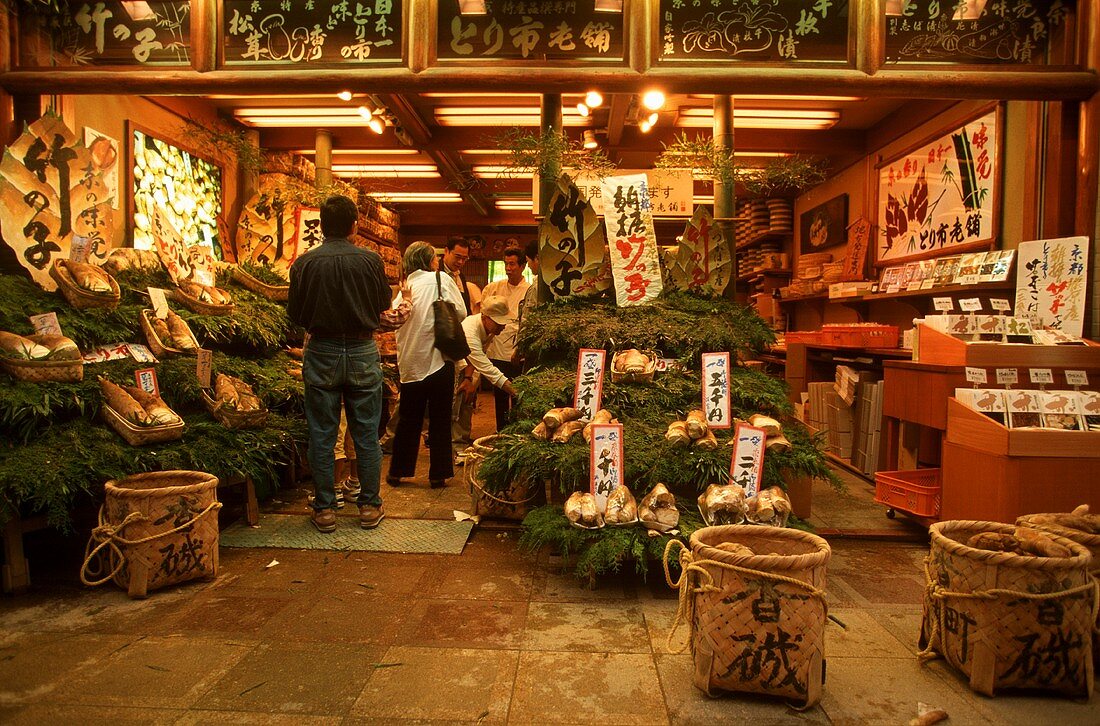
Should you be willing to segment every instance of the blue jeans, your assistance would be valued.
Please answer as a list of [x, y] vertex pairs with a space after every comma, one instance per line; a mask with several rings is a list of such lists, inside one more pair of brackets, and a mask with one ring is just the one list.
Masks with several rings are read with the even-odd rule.
[[348, 338], [312, 338], [304, 351], [303, 378], [305, 385], [305, 413], [310, 435], [308, 455], [315, 487], [314, 510], [335, 508], [335, 466], [334, 449], [339, 425], [341, 401], [345, 409], [348, 427], [355, 445], [357, 468], [361, 489], [357, 504], [380, 506], [381, 451], [378, 440], [382, 395], [382, 375], [379, 355], [374, 341]]

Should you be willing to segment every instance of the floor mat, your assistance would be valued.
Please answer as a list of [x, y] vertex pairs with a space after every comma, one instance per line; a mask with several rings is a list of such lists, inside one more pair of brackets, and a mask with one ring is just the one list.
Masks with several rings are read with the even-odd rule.
[[220, 544], [225, 547], [244, 548], [263, 548], [314, 549], [410, 553], [461, 554], [474, 523], [440, 520], [384, 519], [377, 528], [370, 530], [361, 529], [356, 518], [338, 517], [336, 532], [323, 535], [313, 527], [306, 515], [262, 514], [256, 529], [240, 522], [220, 532]]

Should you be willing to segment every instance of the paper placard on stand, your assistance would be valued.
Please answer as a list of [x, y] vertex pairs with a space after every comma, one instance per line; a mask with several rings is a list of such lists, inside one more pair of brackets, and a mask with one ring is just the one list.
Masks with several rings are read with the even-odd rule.
[[1036, 384], [1054, 384], [1053, 375], [1051, 369], [1046, 368], [1042, 369], [1036, 368], [1029, 369], [1029, 375], [1031, 383]]
[[215, 274], [210, 270], [195, 268], [193, 278], [196, 283], [209, 287], [213, 287], [215, 284]]
[[137, 387], [149, 393], [159, 396], [159, 386], [155, 368], [138, 369], [134, 373], [135, 380]]
[[100, 240], [96, 238], [86, 237], [78, 235], [74, 233], [71, 238], [68, 259], [73, 262], [80, 263], [87, 263], [90, 255], [92, 245]]
[[994, 298], [990, 300], [991, 308], [996, 311], [1007, 312], [1011, 311], [1011, 304], [1009, 300], [1001, 298]]
[[196, 369], [196, 373], [200, 386], [207, 389], [211, 386], [212, 368], [212, 351], [205, 349], [199, 349], [197, 353]]
[[166, 319], [169, 309], [166, 298], [165, 290], [154, 287], [149, 287], [148, 290], [152, 307], [157, 318]]
[[1085, 386], [1089, 385], [1087, 372], [1083, 370], [1066, 370], [1064, 373], [1066, 379], [1067, 385], [1074, 386]]
[[623, 484], [624, 465], [623, 450], [623, 424], [594, 424], [592, 428], [590, 451], [590, 491], [596, 499], [598, 511], [602, 512], [606, 509], [607, 499], [614, 489]]
[[148, 347], [142, 344], [132, 343], [128, 343], [127, 347], [131, 356], [135, 361], [145, 363], [154, 363], [159, 362]]
[[124, 359], [131, 356], [128, 344], [124, 343], [120, 343], [100, 347], [86, 352], [82, 356], [82, 360], [85, 365]]
[[577, 373], [573, 407], [584, 412], [583, 418], [590, 419], [600, 408], [602, 401], [602, 388], [606, 358], [606, 351], [602, 349], [585, 349], [579, 350]]
[[37, 315], [29, 316], [29, 320], [34, 328], [36, 333], [40, 335], [63, 335], [57, 316], [56, 312], [50, 312]]
[[977, 384], [985, 384], [988, 380], [986, 370], [983, 368], [966, 366], [965, 371], [966, 381]]
[[735, 442], [731, 461], [730, 476], [732, 482], [743, 487], [747, 496], [753, 496], [758, 492], [763, 472], [763, 462], [766, 444], [766, 432], [762, 429], [743, 424], [738, 424], [735, 429]]
[[935, 311], [948, 312], [953, 309], [953, 300], [949, 297], [935, 297], [933, 300]]
[[1016, 368], [998, 368], [996, 371], [996, 380], [999, 385], [1012, 385], [1018, 383], [1018, 373]]
[[702, 353], [702, 408], [706, 412], [708, 427], [716, 429], [726, 429], [731, 427], [731, 407], [729, 374], [730, 364], [730, 355], [727, 351], [720, 353]]
[[982, 310], [982, 304], [980, 298], [964, 298], [959, 301], [960, 310], [967, 312], [977, 312]]
[[604, 225], [606, 229], [617, 303], [619, 307], [647, 304], [657, 297], [663, 288], [662, 275], [651, 211], [651, 205], [646, 174], [605, 177], [602, 184], [605, 207]]
[[1030, 317], [1033, 327], [1056, 329], [1075, 337], [1082, 336], [1084, 315], [1086, 307], [1086, 274], [1089, 257], [1089, 238], [1082, 236], [1025, 242], [1018, 246], [1015, 311], [1016, 315]]

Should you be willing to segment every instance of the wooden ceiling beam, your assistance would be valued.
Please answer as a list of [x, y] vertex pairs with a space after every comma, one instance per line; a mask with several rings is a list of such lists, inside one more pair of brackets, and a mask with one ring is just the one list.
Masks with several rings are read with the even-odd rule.
[[609, 107], [607, 147], [617, 147], [621, 142], [624, 126], [632, 95], [616, 93], [611, 95]]

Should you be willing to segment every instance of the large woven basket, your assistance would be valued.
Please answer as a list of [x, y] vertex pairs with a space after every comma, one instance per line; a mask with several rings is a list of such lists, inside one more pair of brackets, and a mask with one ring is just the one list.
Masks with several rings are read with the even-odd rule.
[[[83, 361], [79, 359], [75, 360], [23, 360], [0, 357], [0, 366], [14, 378], [18, 380], [37, 383], [44, 382], [78, 382], [83, 380]], [[36, 336], [25, 336], [33, 340]]]
[[232, 279], [247, 289], [270, 300], [280, 302], [287, 301], [289, 296], [289, 285], [270, 285], [263, 282], [238, 266], [233, 266], [232, 271]]
[[[765, 526], [727, 525], [701, 528], [692, 535], [690, 551], [677, 540], [671, 540], [665, 554], [665, 574], [670, 586], [679, 588], [680, 602], [676, 623], [686, 619], [691, 628], [690, 640], [695, 686], [711, 696], [717, 691], [760, 693], [793, 699], [806, 708], [820, 701], [824, 679], [824, 633], [827, 611], [824, 590], [830, 547], [822, 538], [797, 530]], [[673, 582], [668, 569], [670, 550], [679, 545], [682, 573], [679, 582]], [[716, 547], [726, 542], [743, 544], [757, 554], [735, 554]]]
[[266, 423], [269, 411], [265, 408], [255, 411], [237, 411], [228, 407], [220, 405], [206, 388], [200, 389], [204, 405], [214, 418], [226, 428], [235, 429], [245, 429], [260, 428]]
[[120, 288], [113, 276], [108, 275], [108, 282], [112, 289], [112, 293], [97, 293], [86, 290], [78, 285], [67, 268], [67, 260], [56, 258], [49, 271], [50, 276], [57, 282], [58, 288], [62, 295], [71, 306], [78, 309], [93, 308], [104, 308], [111, 309], [117, 307], [121, 298]]
[[622, 354], [626, 351], [618, 351], [613, 358], [611, 369], [611, 376], [612, 382], [651, 382], [655, 374], [659, 356], [654, 350], [641, 350], [641, 352], [649, 358], [649, 365], [640, 373], [628, 373], [620, 368], [620, 361]]
[[108, 405], [102, 407], [104, 420], [129, 444], [135, 446], [178, 440], [182, 437], [185, 425], [182, 421], [178, 424], [154, 426], [139, 426], [124, 418]]
[[1001, 688], [1041, 689], [1076, 697], [1090, 697], [1093, 685], [1093, 661], [1091, 655], [1091, 634], [1096, 618], [1097, 584], [1089, 574], [1090, 553], [1084, 546], [1058, 535], [1050, 535], [1055, 542], [1069, 548], [1071, 557], [1039, 557], [971, 548], [964, 543], [980, 532], [1011, 534], [1016, 530], [1009, 524], [961, 520], [936, 523], [930, 528], [931, 548], [926, 563], [927, 588], [923, 606], [920, 642], [925, 659], [939, 655], [969, 678], [970, 689], [989, 696]]
[[196, 355], [200, 346], [192, 331], [191, 336], [196, 348], [187, 350], [170, 346], [157, 335], [152, 325], [151, 320], [156, 311], [149, 309], [142, 309], [140, 317], [141, 327], [151, 350], [156, 356], [164, 357], [170, 355]]
[[465, 463], [463, 476], [470, 491], [473, 514], [490, 517], [514, 520], [523, 520], [541, 491], [539, 484], [525, 477], [516, 477], [504, 491], [495, 493], [487, 492], [478, 475], [481, 464], [487, 455], [492, 452], [494, 442], [500, 438], [499, 434], [477, 438], [465, 453]]
[[99, 524], [92, 532], [85, 561], [81, 571], [81, 579], [87, 585], [98, 585], [112, 579], [133, 598], [144, 598], [149, 591], [170, 585], [199, 578], [211, 579], [216, 576], [219, 562], [219, 534], [217, 512], [221, 507], [216, 494], [217, 478], [204, 472], [188, 471], [162, 471], [129, 476], [105, 483], [105, 502], [100, 511]]
[[[1092, 557], [1091, 564], [1089, 570], [1094, 579], [1100, 580], [1100, 535], [1086, 533], [1076, 529], [1045, 523], [1036, 523], [1032, 521], [1037, 515], [1028, 515], [1017, 519], [1016, 524], [1025, 526], [1063, 537], [1079, 544], [1088, 549]], [[1093, 632], [1093, 654], [1094, 664], [1100, 664], [1100, 608], [1098, 608], [1096, 622]]]
[[168, 298], [174, 300], [193, 312], [206, 315], [231, 315], [235, 308], [233, 303], [224, 305], [205, 302], [199, 300], [187, 294], [178, 288], [174, 288], [169, 291]]

